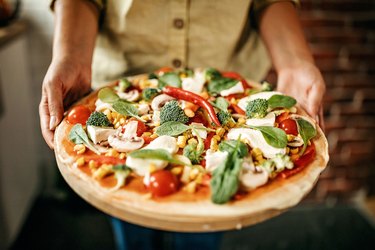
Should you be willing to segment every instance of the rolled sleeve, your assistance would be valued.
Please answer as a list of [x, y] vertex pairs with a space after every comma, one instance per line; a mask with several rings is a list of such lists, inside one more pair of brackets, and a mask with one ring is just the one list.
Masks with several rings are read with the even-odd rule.
[[[100, 13], [104, 10], [105, 6], [105, 0], [84, 0], [92, 3], [93, 3], [97, 8], [98, 9]], [[54, 6], [56, 1], [59, 1], [57, 0], [52, 0], [50, 4], [50, 8], [53, 12], [54, 10]]]
[[300, 3], [300, 1], [298, 0], [254, 0], [252, 5], [250, 14], [254, 20], [257, 25], [259, 22], [259, 18], [263, 10], [270, 5], [274, 3], [283, 2], [289, 2], [293, 3], [296, 7], [299, 7]]

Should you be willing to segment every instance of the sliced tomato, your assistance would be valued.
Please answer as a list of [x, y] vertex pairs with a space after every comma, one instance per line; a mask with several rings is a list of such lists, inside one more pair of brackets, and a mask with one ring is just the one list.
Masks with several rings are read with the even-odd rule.
[[176, 176], [169, 171], [167, 170], [158, 170], [160, 171], [153, 172], [150, 177], [150, 182], [147, 188], [151, 192], [153, 196], [160, 197], [166, 196], [176, 192], [178, 190], [179, 182]]
[[294, 165], [294, 168], [289, 170], [285, 170], [279, 174], [283, 178], [287, 178], [300, 172], [309, 164], [315, 159], [316, 153], [315, 146], [312, 142], [311, 145], [306, 148], [306, 150], [302, 156], [293, 161]]
[[291, 134], [297, 136], [298, 134], [298, 130], [297, 125], [295, 120], [289, 118], [284, 120], [279, 123], [278, 127], [285, 131], [286, 134]]
[[147, 131], [147, 125], [146, 127], [145, 123], [141, 122], [142, 121], [137, 120], [138, 124], [137, 129], [137, 136], [140, 137], [143, 133]]
[[85, 161], [88, 162], [92, 160], [99, 164], [99, 165], [106, 164], [116, 165], [121, 164], [125, 164], [125, 159], [120, 159], [116, 157], [108, 156], [100, 156], [95, 155], [91, 156], [85, 156]]
[[144, 138], [145, 144], [148, 144], [150, 143], [155, 139], [150, 137], [150, 136], [142, 136], [143, 140]]
[[235, 79], [241, 81], [242, 84], [244, 89], [252, 88], [250, 86], [244, 78], [239, 74], [235, 72], [221, 72], [222, 76], [225, 77]]
[[85, 125], [87, 120], [91, 114], [91, 110], [87, 107], [83, 105], [79, 105], [74, 107], [69, 111], [67, 118], [67, 121], [71, 124], [76, 124], [81, 123], [79, 124]]
[[204, 141], [204, 146], [206, 150], [210, 148], [211, 142], [212, 139], [215, 134], [214, 132], [209, 132], [207, 135], [207, 137]]

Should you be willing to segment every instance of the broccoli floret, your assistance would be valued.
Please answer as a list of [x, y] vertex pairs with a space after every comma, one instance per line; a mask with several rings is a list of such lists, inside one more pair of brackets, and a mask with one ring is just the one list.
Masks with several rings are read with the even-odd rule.
[[144, 100], [148, 101], [152, 100], [155, 96], [159, 94], [159, 93], [158, 89], [154, 88], [147, 88], [142, 91], [142, 96]]
[[224, 110], [218, 110], [220, 111], [216, 114], [219, 120], [221, 125], [224, 126], [229, 125], [234, 123], [234, 121], [230, 113], [228, 112], [222, 111]]
[[287, 155], [279, 154], [275, 154], [277, 155], [273, 158], [265, 161], [259, 166], [262, 168], [266, 171], [268, 172], [271, 177], [272, 178], [276, 176], [278, 174], [277, 173], [281, 172], [285, 169], [292, 169], [294, 166], [293, 162], [292, 162], [290, 157]]
[[204, 142], [202, 138], [199, 135], [195, 129], [196, 136], [197, 134], [198, 143], [192, 143], [186, 146], [183, 151], [183, 155], [187, 157], [191, 162], [193, 164], [199, 164], [203, 159], [202, 155], [204, 151]]
[[271, 91], [273, 90], [273, 86], [269, 83], [266, 81], [264, 81], [262, 82], [261, 91]]
[[148, 79], [158, 79], [158, 77], [155, 73], [151, 73], [148, 75]]
[[124, 92], [132, 85], [130, 81], [128, 79], [124, 78], [120, 80], [119, 85], [118, 91], [120, 92]]
[[160, 123], [162, 124], [169, 121], [175, 121], [180, 122], [185, 124], [186, 123], [189, 121], [189, 117], [184, 113], [183, 109], [179, 106], [177, 101], [176, 100], [172, 100], [164, 105], [160, 112]]
[[93, 112], [92, 112], [88, 119], [86, 123], [88, 125], [100, 127], [108, 127], [112, 125], [105, 114], [100, 112], [95, 111]]
[[267, 114], [268, 105], [268, 101], [265, 99], [256, 99], [249, 102], [248, 103], [246, 107], [246, 116], [249, 118], [262, 118], [266, 116]]

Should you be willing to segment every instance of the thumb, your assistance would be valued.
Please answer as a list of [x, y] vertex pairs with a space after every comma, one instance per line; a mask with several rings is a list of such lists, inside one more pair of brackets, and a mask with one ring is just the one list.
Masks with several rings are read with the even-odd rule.
[[64, 111], [63, 104], [63, 95], [62, 84], [48, 84], [46, 90], [47, 95], [48, 99], [48, 107], [50, 116], [49, 127], [50, 130], [54, 130], [58, 124], [59, 124], [62, 119]]

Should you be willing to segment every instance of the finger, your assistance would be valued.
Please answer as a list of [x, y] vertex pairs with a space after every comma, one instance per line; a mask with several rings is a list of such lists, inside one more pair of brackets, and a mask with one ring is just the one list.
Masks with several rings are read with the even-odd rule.
[[53, 139], [54, 133], [49, 128], [49, 124], [50, 118], [48, 106], [47, 98], [43, 92], [41, 101], [39, 105], [39, 110], [40, 122], [41, 130], [43, 137], [50, 148], [52, 149], [54, 148], [53, 143]]
[[321, 108], [322, 103], [321, 103], [323, 98], [324, 92], [324, 85], [323, 85], [319, 83], [314, 83], [308, 94], [308, 112], [312, 117], [316, 117], [318, 114], [320, 106]]
[[46, 89], [47, 98], [49, 114], [50, 117], [49, 122], [49, 128], [50, 130], [54, 130], [58, 124], [59, 124], [62, 119], [64, 111], [63, 104], [63, 88], [61, 83], [60, 82], [57, 82], [53, 83], [47, 84]]
[[323, 131], [324, 133], [325, 129], [325, 124], [324, 119], [323, 108], [324, 107], [320, 106], [318, 114], [319, 120], [319, 125]]

